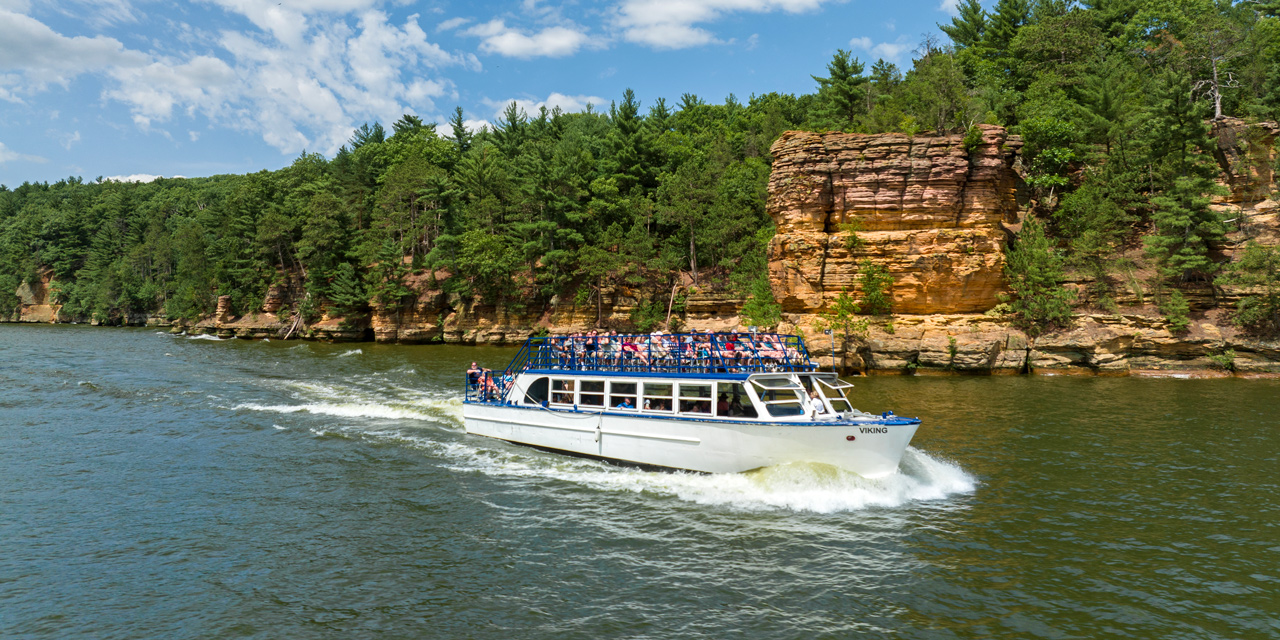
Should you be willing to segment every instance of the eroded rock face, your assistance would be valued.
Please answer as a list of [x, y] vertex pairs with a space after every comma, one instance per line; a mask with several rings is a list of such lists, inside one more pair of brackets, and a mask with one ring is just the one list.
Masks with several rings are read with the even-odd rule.
[[[775, 296], [791, 314], [820, 312], [844, 288], [857, 292], [859, 264], [866, 259], [885, 266], [896, 281], [892, 291], [895, 312], [913, 314], [967, 313], [985, 311], [998, 303], [997, 295], [1006, 291], [1002, 275], [1004, 234], [999, 223], [1017, 221], [1016, 176], [1011, 167], [1020, 140], [1008, 137], [1003, 128], [983, 125], [981, 141], [966, 151], [962, 136], [910, 137], [903, 134], [858, 134], [787, 132], [772, 147], [774, 162], [769, 185], [768, 210], [778, 228], [770, 247], [770, 274]], [[860, 243], [850, 243], [846, 225], [852, 224]]]

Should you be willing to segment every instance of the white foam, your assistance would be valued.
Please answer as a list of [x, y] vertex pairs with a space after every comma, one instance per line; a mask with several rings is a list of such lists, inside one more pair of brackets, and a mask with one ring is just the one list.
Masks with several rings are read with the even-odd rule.
[[277, 424], [273, 424], [272, 427], [278, 430], [285, 430], [288, 428]]
[[336, 357], [345, 357], [357, 355], [361, 355], [363, 353], [362, 349], [356, 348], [358, 349], [349, 350], [343, 353], [337, 355]]
[[204, 340], [219, 341], [223, 341], [224, 339], [213, 335], [207, 334], [200, 334], [196, 335], [189, 335], [185, 337], [190, 340]]
[[909, 447], [897, 473], [880, 479], [868, 479], [851, 472], [824, 464], [796, 463], [774, 466], [743, 474], [700, 474], [641, 471], [579, 461], [574, 464], [505, 460], [488, 456], [470, 456], [464, 465], [488, 474], [548, 477], [610, 491], [647, 492], [671, 496], [693, 503], [751, 511], [778, 509], [823, 513], [854, 511], [877, 507], [893, 508], [920, 501], [940, 499], [975, 490], [976, 480], [957, 466]]
[[249, 403], [233, 406], [232, 410], [247, 410], [288, 414], [305, 412], [312, 414], [351, 418], [402, 419], [433, 419], [431, 415], [408, 408], [400, 408], [386, 405], [349, 403], [345, 404], [336, 404], [318, 403], [299, 405], [264, 405]]

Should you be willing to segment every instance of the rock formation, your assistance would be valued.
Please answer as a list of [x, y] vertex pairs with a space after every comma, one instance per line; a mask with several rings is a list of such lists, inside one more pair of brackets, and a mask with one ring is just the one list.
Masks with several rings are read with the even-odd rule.
[[[773, 145], [774, 166], [769, 185], [768, 211], [778, 228], [769, 250], [770, 276], [775, 296], [788, 314], [814, 314], [825, 309], [829, 301], [845, 289], [857, 293], [859, 265], [864, 259], [886, 266], [896, 282], [892, 291], [895, 313], [930, 314], [982, 312], [998, 304], [997, 296], [1004, 291], [1004, 235], [1000, 222], [1017, 222], [1016, 175], [1011, 167], [1021, 140], [1007, 136], [1003, 127], [981, 126], [982, 138], [966, 150], [963, 136], [912, 137], [902, 134], [870, 135], [787, 131]], [[851, 231], [861, 242], [850, 249]]]
[[[1135, 284], [1131, 299], [1115, 296], [1132, 313], [1080, 313], [1070, 329], [1036, 337], [1025, 335], [1002, 317], [986, 315], [1006, 290], [1003, 275], [1006, 229], [1018, 221], [1018, 180], [1012, 167], [1021, 142], [998, 127], [981, 126], [981, 138], [967, 148], [962, 136], [922, 136], [787, 132], [775, 142], [767, 208], [778, 229], [768, 251], [773, 294], [784, 305], [782, 331], [808, 332], [810, 352], [820, 364], [844, 363], [874, 373], [1017, 373], [1111, 375], [1223, 375], [1222, 362], [1230, 356], [1238, 375], [1280, 375], [1280, 341], [1243, 336], [1230, 324], [1225, 306], [1233, 304], [1241, 292], [1206, 286], [1203, 296], [1188, 295], [1196, 309], [1207, 309], [1186, 334], [1172, 334], [1158, 313], [1143, 304], [1143, 284]], [[405, 281], [418, 295], [412, 303], [395, 309], [375, 308], [368, 318], [343, 319], [324, 314], [307, 325], [300, 324], [301, 281], [296, 279], [268, 290], [260, 312], [233, 318], [228, 299], [219, 299], [215, 315], [194, 324], [153, 316], [116, 319], [119, 324], [172, 326], [172, 330], [245, 338], [293, 336], [325, 340], [373, 340], [396, 343], [514, 343], [540, 330], [561, 333], [586, 330], [598, 323], [625, 329], [640, 300], [626, 288], [605, 287], [599, 307], [554, 299], [544, 307], [501, 307], [439, 290], [441, 275], [417, 274]], [[1275, 190], [1273, 145], [1280, 127], [1228, 119], [1214, 124], [1223, 184], [1232, 191], [1213, 205], [1239, 226], [1230, 239], [1237, 248], [1247, 240], [1280, 244], [1280, 205], [1265, 196]], [[858, 266], [868, 260], [886, 267], [895, 280], [892, 291], [894, 315], [876, 319], [856, 353], [833, 353], [829, 341], [812, 338], [815, 321], [843, 289], [859, 297]], [[739, 330], [742, 299], [730, 292], [699, 287], [684, 279], [682, 326], [699, 331]], [[51, 296], [50, 272], [39, 282], [21, 287], [18, 320], [28, 322], [69, 322]], [[848, 226], [852, 225], [860, 242], [850, 248]]]

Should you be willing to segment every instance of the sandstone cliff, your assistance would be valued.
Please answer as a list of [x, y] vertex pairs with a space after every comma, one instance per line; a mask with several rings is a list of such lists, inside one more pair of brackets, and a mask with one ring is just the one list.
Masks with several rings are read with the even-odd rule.
[[[981, 140], [966, 150], [962, 136], [912, 137], [902, 134], [867, 135], [799, 132], [784, 133], [772, 146], [774, 161], [769, 187], [768, 211], [778, 228], [769, 250], [770, 273], [774, 294], [787, 313], [816, 314], [844, 289], [857, 293], [859, 264], [867, 259], [886, 266], [896, 282], [893, 292], [895, 312], [911, 314], [937, 314], [987, 311], [998, 303], [997, 295], [1003, 292], [1004, 236], [1000, 222], [1017, 222], [1016, 179], [1012, 166], [1020, 141], [998, 127], [983, 126]], [[861, 242], [850, 249], [850, 233]]]

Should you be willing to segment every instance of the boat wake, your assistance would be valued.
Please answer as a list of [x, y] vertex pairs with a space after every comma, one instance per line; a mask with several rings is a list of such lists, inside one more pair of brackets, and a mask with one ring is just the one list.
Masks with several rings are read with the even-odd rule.
[[387, 384], [380, 380], [357, 380], [349, 386], [338, 387], [319, 383], [295, 381], [286, 384], [296, 403], [250, 402], [227, 407], [232, 410], [244, 410], [286, 414], [305, 414], [357, 419], [361, 418], [387, 420], [422, 420], [459, 428], [462, 424], [462, 397], [453, 394], [442, 395]]
[[316, 437], [392, 442], [421, 451], [459, 472], [538, 481], [567, 482], [601, 491], [639, 494], [743, 511], [791, 510], [800, 512], [833, 513], [900, 506], [973, 492], [978, 481], [958, 466], [909, 446], [896, 474], [872, 480], [833, 466], [815, 463], [789, 463], [738, 474], [704, 474], [648, 471], [551, 453], [462, 434], [462, 399], [458, 395], [434, 393], [368, 380], [340, 388], [317, 383], [289, 382], [296, 404], [242, 403], [231, 409], [284, 414], [305, 414], [343, 419], [306, 429]]
[[764, 468], [741, 474], [705, 474], [649, 471], [531, 451], [527, 454], [476, 449], [466, 453], [455, 469], [481, 471], [489, 475], [553, 479], [588, 486], [595, 489], [666, 496], [697, 504], [749, 511], [781, 509], [817, 513], [847, 512], [879, 507], [890, 508], [972, 492], [978, 482], [958, 466], [932, 457], [914, 448], [908, 448], [897, 473], [883, 478], [869, 479], [833, 466], [817, 463], [792, 463]]

